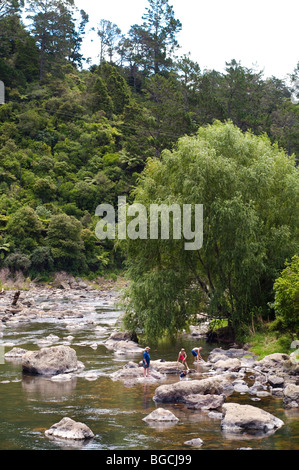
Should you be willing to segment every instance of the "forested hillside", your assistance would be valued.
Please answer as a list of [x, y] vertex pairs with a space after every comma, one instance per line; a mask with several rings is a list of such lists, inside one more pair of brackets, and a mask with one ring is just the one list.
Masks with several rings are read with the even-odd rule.
[[175, 150], [179, 137], [196, 135], [199, 128], [215, 121], [230, 121], [242, 131], [250, 131], [257, 136], [265, 134], [289, 155], [299, 156], [299, 132], [298, 81], [299, 67], [295, 65], [287, 83], [275, 77], [265, 77], [261, 71], [246, 68], [237, 60], [228, 58], [224, 74], [214, 70], [204, 70], [187, 55], [180, 56], [177, 34], [183, 28], [167, 0], [150, 0], [139, 25], [133, 25], [125, 36], [113, 22], [98, 18], [99, 64], [88, 64], [81, 52], [81, 44], [88, 27], [88, 15], [83, 11], [78, 11], [73, 0], [3, 0], [0, 5], [0, 79], [5, 83], [5, 104], [0, 104], [0, 251], [1, 267], [6, 266], [13, 272], [20, 270], [32, 278], [46, 279], [49, 273], [61, 270], [92, 277], [121, 269], [125, 255], [112, 240], [100, 241], [95, 237], [95, 208], [102, 203], [116, 204], [118, 196], [125, 195], [128, 201], [148, 158], [161, 160], [163, 150]]

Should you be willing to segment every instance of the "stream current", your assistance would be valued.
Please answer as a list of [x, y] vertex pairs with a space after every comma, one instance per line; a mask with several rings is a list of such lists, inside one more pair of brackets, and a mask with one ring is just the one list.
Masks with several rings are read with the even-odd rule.
[[[153, 400], [155, 388], [161, 384], [180, 380], [178, 375], [168, 376], [164, 381], [154, 385], [139, 383], [133, 386], [126, 386], [120, 381], [114, 381], [108, 376], [130, 361], [139, 362], [142, 358], [138, 355], [122, 356], [107, 349], [103, 342], [119, 327], [119, 319], [122, 312], [115, 307], [113, 300], [98, 298], [85, 292], [76, 307], [82, 310], [84, 318], [60, 319], [47, 318], [8, 326], [0, 331], [4, 334], [0, 339], [0, 450], [107, 450], [111, 451], [144, 450], [192, 451], [185, 442], [198, 437], [204, 441], [199, 450], [233, 450], [244, 448], [267, 450], [299, 450], [299, 409], [284, 410], [282, 400], [270, 396], [261, 398], [259, 402], [253, 402], [250, 394], [235, 393], [226, 400], [261, 407], [284, 421], [285, 425], [270, 436], [240, 434], [228, 435], [221, 430], [220, 420], [208, 416], [208, 412], [187, 409], [184, 404], [160, 404], [174, 413], [179, 421], [168, 426], [149, 425], [142, 419], [158, 407]], [[4, 359], [4, 353], [16, 347], [32, 350], [39, 348], [42, 340], [52, 334], [58, 337], [51, 345], [67, 344], [75, 349], [78, 359], [86, 367], [68, 382], [57, 382], [44, 377], [23, 375], [20, 362]], [[43, 432], [66, 416], [84, 423], [93, 431], [95, 438], [82, 442], [48, 439]], [[176, 360], [180, 348], [184, 347], [191, 362], [191, 348], [199, 345], [203, 347], [202, 356], [206, 360], [211, 350], [219, 344], [207, 344], [204, 339], [198, 340], [183, 336], [174, 341], [165, 341], [151, 349], [151, 359]], [[39, 307], [44, 309], [51, 308], [51, 298], [39, 298]], [[73, 309], [73, 301], [66, 296], [59, 301]]]

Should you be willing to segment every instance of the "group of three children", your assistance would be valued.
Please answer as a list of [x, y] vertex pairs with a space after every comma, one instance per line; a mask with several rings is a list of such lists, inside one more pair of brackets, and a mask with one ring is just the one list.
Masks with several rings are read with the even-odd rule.
[[[147, 346], [143, 354], [143, 359], [144, 377], [148, 377], [149, 373], [150, 357], [149, 352], [150, 348]], [[179, 353], [177, 361], [178, 364], [180, 360], [184, 364], [187, 370], [189, 370], [189, 368], [187, 362], [187, 356], [186, 352], [184, 348], [182, 348]], [[196, 347], [192, 349], [192, 355], [196, 358], [196, 362], [199, 362], [202, 358], [200, 354], [202, 347]]]

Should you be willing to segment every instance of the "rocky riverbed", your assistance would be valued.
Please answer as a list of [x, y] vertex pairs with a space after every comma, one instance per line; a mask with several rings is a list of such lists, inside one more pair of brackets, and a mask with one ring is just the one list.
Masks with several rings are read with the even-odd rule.
[[[157, 355], [159, 351], [153, 351], [149, 378], [144, 378], [141, 360], [144, 345], [136, 344], [126, 332], [120, 331], [119, 314], [102, 323], [95, 311], [95, 304], [113, 308], [118, 296], [112, 288], [96, 290], [82, 283], [78, 285], [62, 285], [56, 288], [40, 287], [21, 292], [13, 306], [16, 291], [5, 291], [0, 297], [0, 334], [5, 351], [5, 360], [21, 364], [23, 379], [27, 375], [44, 377], [53, 383], [65, 383], [79, 377], [97, 381], [100, 374], [82, 360], [77, 348], [87, 346], [96, 351], [98, 347], [105, 347], [107, 353], [122, 365], [105, 371], [105, 378], [113, 384], [121, 383], [128, 395], [137, 387], [150, 387], [150, 399], [157, 412], [144, 417], [143, 421], [152, 427], [179, 426], [182, 420], [187, 420], [191, 413], [198, 413], [217, 423], [221, 432], [243, 436], [244, 432], [262, 436], [266, 438], [285, 426], [285, 421], [263, 409], [263, 400], [280, 400], [285, 410], [297, 410], [299, 405], [299, 366], [296, 356], [276, 353], [259, 360], [247, 349], [237, 348], [218, 348], [211, 349], [203, 362], [189, 364], [191, 370], [183, 378], [184, 365]], [[48, 322], [54, 325], [63, 326], [64, 335], [52, 333], [37, 339], [32, 351], [22, 347], [14, 342], [6, 342], [6, 331], [17, 331], [25, 325]], [[59, 437], [70, 440], [94, 440], [98, 434], [83, 423], [64, 415], [61, 420], [51, 425], [45, 432], [45, 436], [52, 439]], [[87, 327], [93, 336], [82, 342], [74, 341], [76, 333]], [[205, 446], [205, 441], [199, 435], [185, 441], [186, 445]], [[191, 339], [198, 341], [204, 338], [204, 333], [196, 326], [191, 329]], [[178, 406], [180, 410], [177, 417], [175, 410]], [[248, 401], [244, 405], [244, 395]]]

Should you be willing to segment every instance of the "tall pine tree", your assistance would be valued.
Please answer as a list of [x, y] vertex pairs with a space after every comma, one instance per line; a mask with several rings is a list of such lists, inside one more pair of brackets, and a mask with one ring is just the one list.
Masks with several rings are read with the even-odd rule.
[[40, 51], [40, 81], [44, 78], [45, 73], [49, 71], [53, 73], [54, 69], [59, 70], [61, 64], [68, 60], [73, 63], [81, 63], [83, 57], [79, 52], [84, 27], [88, 20], [88, 15], [81, 9], [81, 22], [77, 32], [76, 27], [76, 21], [74, 17], [75, 7], [74, 0], [28, 0], [28, 17], [31, 21], [31, 32], [35, 38]]
[[158, 74], [170, 69], [172, 65], [172, 56], [174, 52], [179, 46], [176, 37], [182, 27], [181, 21], [175, 19], [173, 7], [169, 5], [168, 0], [148, 0], [149, 6], [142, 18], [144, 21], [142, 25], [135, 25], [131, 27], [130, 36], [137, 40], [140, 45], [139, 50], [142, 50], [142, 55], [140, 58], [140, 64], [147, 73], [151, 73]]

